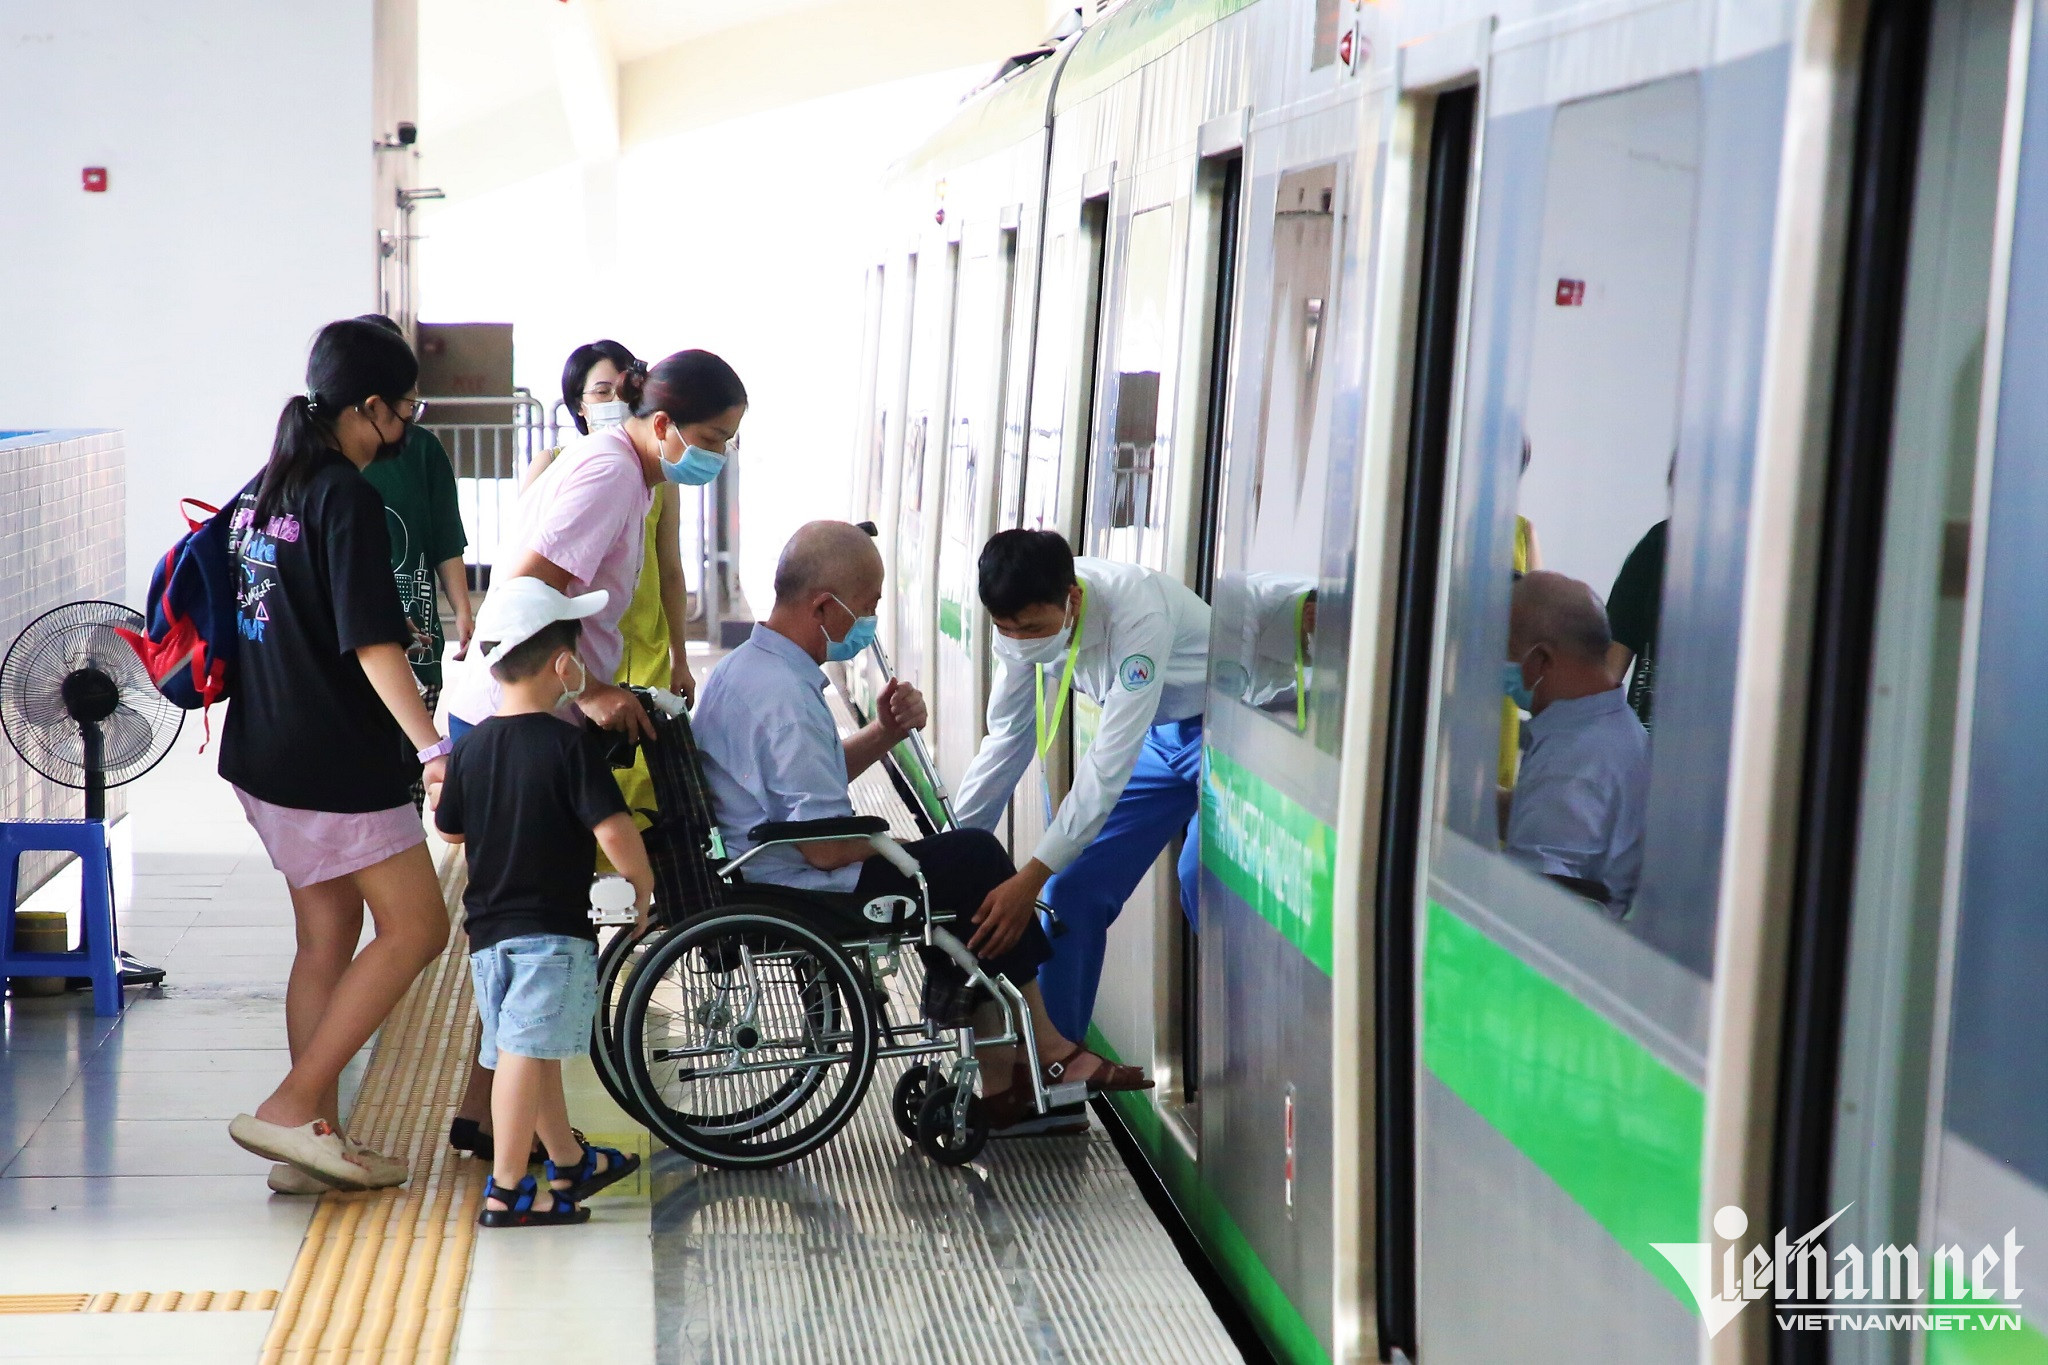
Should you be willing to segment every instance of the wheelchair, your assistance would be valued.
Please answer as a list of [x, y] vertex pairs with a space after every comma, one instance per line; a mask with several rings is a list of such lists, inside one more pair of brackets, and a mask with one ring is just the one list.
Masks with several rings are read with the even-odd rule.
[[[591, 1053], [601, 1081], [620, 1106], [677, 1152], [710, 1167], [759, 1170], [797, 1160], [827, 1143], [858, 1111], [881, 1059], [913, 1058], [892, 1094], [890, 1114], [899, 1130], [937, 1164], [962, 1165], [980, 1153], [990, 1131], [979, 1097], [978, 1046], [1007, 1043], [1022, 1048], [1036, 1113], [1089, 1098], [1085, 1082], [1045, 1085], [1027, 1003], [1013, 982], [984, 971], [931, 903], [921, 871], [880, 817], [861, 816], [764, 825], [750, 832], [754, 848], [728, 859], [713, 821], [686, 710], [678, 697], [635, 688], [658, 737], [647, 749], [658, 805], [646, 837], [657, 891], [648, 929], [621, 928], [603, 945]], [[766, 848], [863, 838], [918, 888], [916, 896], [863, 897], [745, 882], [744, 867]], [[976, 999], [986, 995], [999, 1005], [1004, 1025], [994, 1037], [934, 1022], [892, 1000], [892, 983], [922, 956], [918, 950], [947, 958], [963, 972]], [[918, 788], [892, 767], [899, 791], [916, 797]], [[926, 828], [933, 822], [931, 801], [913, 804]]]

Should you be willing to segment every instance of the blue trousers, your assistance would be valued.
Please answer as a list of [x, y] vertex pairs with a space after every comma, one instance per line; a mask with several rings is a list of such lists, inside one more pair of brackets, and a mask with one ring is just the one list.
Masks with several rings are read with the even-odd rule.
[[1202, 718], [1196, 717], [1157, 725], [1149, 731], [1129, 781], [1098, 835], [1071, 865], [1048, 882], [1044, 898], [1058, 914], [1064, 932], [1051, 940], [1053, 956], [1041, 969], [1039, 980], [1052, 1023], [1065, 1038], [1083, 1040], [1090, 1022], [1102, 968], [1108, 928], [1174, 834], [1185, 830], [1186, 840], [1178, 865], [1182, 907], [1192, 928], [1196, 923]]

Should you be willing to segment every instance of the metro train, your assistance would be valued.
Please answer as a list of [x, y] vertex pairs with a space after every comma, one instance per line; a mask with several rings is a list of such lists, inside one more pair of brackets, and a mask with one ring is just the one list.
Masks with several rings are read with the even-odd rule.
[[[1080, 551], [1178, 575], [1213, 604], [1197, 933], [1177, 910], [1171, 849], [1115, 924], [1092, 1041], [1161, 1082], [1117, 1109], [1170, 1198], [1275, 1355], [1291, 1361], [2048, 1361], [2048, 1281], [2013, 1246], [2048, 1234], [2048, 923], [2040, 890], [2048, 864], [2048, 603], [2032, 567], [2048, 526], [2048, 389], [2028, 367], [2048, 337], [2048, 102], [2026, 97], [2048, 54], [2032, 0], [1129, 0], [1075, 34], [1015, 59], [898, 168], [872, 239], [852, 515], [878, 524], [890, 572], [881, 639], [930, 698], [938, 769], [957, 783], [982, 733], [992, 668], [975, 555], [998, 527], [1057, 528]], [[1639, 622], [1613, 656], [1652, 751], [1639, 888], [1620, 914], [1505, 858], [1498, 817], [1525, 721], [1502, 693], [1511, 583], [1530, 566], [1569, 574]], [[1007, 813], [1013, 846], [1032, 846], [1092, 724], [1084, 708]], [[1822, 1226], [1819, 1281], [1757, 1275], [1751, 1249]], [[1843, 1278], [1877, 1248], [1916, 1248], [1925, 1277], [1889, 1286]], [[2002, 1292], [2009, 1321], [1902, 1312]], [[1992, 1256], [1966, 1291], [1937, 1274], [1949, 1246]]]

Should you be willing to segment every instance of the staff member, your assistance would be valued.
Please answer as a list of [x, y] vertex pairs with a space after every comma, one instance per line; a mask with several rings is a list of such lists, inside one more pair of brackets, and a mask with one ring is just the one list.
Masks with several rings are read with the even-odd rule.
[[991, 537], [979, 559], [979, 592], [997, 633], [993, 646], [1001, 667], [989, 705], [987, 737], [962, 783], [954, 808], [961, 825], [992, 830], [1033, 756], [1042, 760], [1074, 691], [1102, 707], [1100, 723], [1068, 793], [1028, 862], [988, 896], [976, 921], [1023, 922], [1043, 894], [1067, 929], [1040, 975], [1052, 1023], [1067, 1038], [1083, 1038], [1093, 1010], [1109, 926], [1174, 833], [1187, 832], [1179, 869], [1183, 909], [1194, 920], [1200, 769], [1211, 609], [1185, 585], [1155, 570], [1075, 555], [1057, 532], [1018, 529]]

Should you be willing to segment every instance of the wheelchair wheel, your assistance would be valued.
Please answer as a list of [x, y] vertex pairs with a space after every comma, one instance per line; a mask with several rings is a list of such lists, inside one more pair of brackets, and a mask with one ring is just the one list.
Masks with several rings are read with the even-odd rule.
[[651, 934], [637, 938], [630, 927], [615, 932], [601, 951], [598, 962], [598, 1006], [593, 1020], [590, 1056], [603, 1088], [621, 1109], [644, 1127], [650, 1126], [625, 1074], [618, 1024], [634, 970], [657, 935]]
[[927, 1095], [931, 1077], [931, 1067], [922, 1063], [916, 1063], [907, 1068], [899, 1079], [892, 1096], [891, 1117], [902, 1134], [908, 1141], [917, 1142], [919, 1118]]
[[618, 1027], [627, 1080], [651, 1129], [675, 1150], [704, 1164], [729, 1169], [775, 1166], [801, 1157], [829, 1140], [855, 1111], [872, 1077], [878, 1046], [868, 982], [842, 950], [800, 921], [779, 911], [738, 906], [722, 908], [671, 930], [650, 946], [632, 979]]
[[978, 1155], [988, 1140], [990, 1131], [985, 1109], [978, 1097], [968, 1095], [963, 1115], [955, 1115], [959, 1086], [947, 1083], [930, 1090], [921, 1109], [917, 1127], [917, 1144], [937, 1164], [952, 1167], [966, 1164]]

